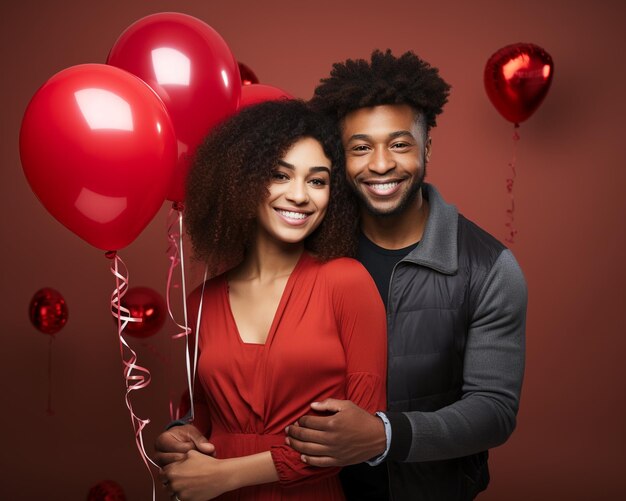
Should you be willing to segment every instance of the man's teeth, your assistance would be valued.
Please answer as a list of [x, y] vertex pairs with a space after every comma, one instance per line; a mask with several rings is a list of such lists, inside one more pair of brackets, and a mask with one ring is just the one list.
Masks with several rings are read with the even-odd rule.
[[397, 186], [399, 182], [391, 182], [387, 183], [374, 183], [370, 184], [371, 187], [376, 190], [381, 191], [386, 191], [391, 189]]
[[305, 219], [307, 216], [307, 214], [296, 212], [280, 210], [278, 210], [279, 213], [288, 218], [293, 219]]

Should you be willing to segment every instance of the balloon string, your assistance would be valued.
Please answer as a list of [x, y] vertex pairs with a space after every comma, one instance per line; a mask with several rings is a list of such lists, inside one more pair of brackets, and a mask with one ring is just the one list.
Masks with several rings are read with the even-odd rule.
[[52, 362], [52, 348], [54, 339], [54, 335], [50, 335], [48, 351], [48, 393], [47, 412], [46, 410], [48, 416], [54, 416], [54, 411], [52, 405], [52, 383], [53, 379]]
[[515, 237], [518, 232], [515, 225], [515, 212], [514, 185], [516, 177], [516, 168], [517, 146], [520, 139], [520, 136], [518, 132], [519, 124], [514, 124], [514, 133], [512, 137], [513, 143], [513, 152], [511, 161], [508, 164], [511, 170], [510, 177], [506, 179], [506, 188], [510, 201], [510, 205], [506, 212], [506, 219], [505, 226], [508, 230], [508, 234], [505, 238], [505, 241], [510, 244], [515, 244]]
[[[176, 325], [181, 331], [171, 337], [174, 340], [185, 336], [185, 354], [186, 370], [188, 390], [190, 397], [193, 401], [194, 384], [196, 368], [196, 357], [194, 357], [193, 366], [190, 359], [189, 348], [189, 334], [191, 330], [188, 325], [187, 299], [184, 261], [182, 204], [178, 202], [174, 202], [168, 216], [168, 239], [170, 243], [168, 250], [168, 256], [170, 260], [170, 265], [168, 273], [166, 301], [169, 315]], [[180, 269], [183, 311], [183, 324], [181, 325], [174, 316], [171, 305], [172, 283], [175, 270], [180, 264]], [[174, 411], [174, 406], [170, 395], [170, 418], [175, 419], [177, 415]], [[189, 421], [191, 422], [195, 419], [193, 405], [190, 410]], [[197, 338], [195, 343], [197, 351]]]
[[129, 411], [134, 432], [136, 445], [143, 461], [150, 474], [152, 482], [152, 499], [155, 500], [155, 478], [149, 463], [158, 468], [157, 464], [146, 454], [143, 438], [143, 430], [150, 420], [139, 418], [134, 412], [130, 397], [131, 392], [145, 388], [150, 384], [151, 378], [149, 370], [137, 364], [137, 354], [129, 345], [123, 335], [123, 330], [129, 322], [141, 322], [141, 318], [132, 317], [129, 309], [123, 306], [121, 302], [128, 289], [128, 271], [124, 263], [115, 252], [111, 251], [105, 255], [113, 261], [110, 270], [115, 277], [116, 287], [111, 296], [111, 313], [117, 319], [118, 327], [118, 336], [120, 343], [120, 350], [123, 366], [123, 371], [126, 387], [125, 402]]

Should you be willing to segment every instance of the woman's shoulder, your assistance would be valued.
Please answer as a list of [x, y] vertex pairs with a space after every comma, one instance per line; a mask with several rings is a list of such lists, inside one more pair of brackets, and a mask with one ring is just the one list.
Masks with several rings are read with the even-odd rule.
[[209, 296], [218, 292], [224, 282], [225, 278], [225, 274], [222, 274], [215, 277], [205, 280], [207, 281], [202, 282], [195, 287], [189, 296], [197, 301], [203, 293], [205, 298]]
[[326, 277], [332, 281], [337, 281], [343, 284], [355, 281], [367, 281], [368, 283], [372, 281], [371, 276], [360, 262], [355, 259], [348, 257], [339, 257], [324, 262], [320, 262], [319, 266], [321, 271]]

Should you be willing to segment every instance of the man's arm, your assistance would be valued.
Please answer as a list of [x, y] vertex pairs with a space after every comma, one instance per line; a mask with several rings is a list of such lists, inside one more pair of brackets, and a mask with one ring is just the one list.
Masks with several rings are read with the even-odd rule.
[[[399, 461], [424, 461], [439, 460], [468, 455], [502, 444], [509, 437], [515, 426], [524, 369], [524, 341], [527, 289], [521, 270], [509, 250], [505, 250], [492, 267], [478, 296], [477, 305], [468, 333], [465, 353], [463, 394], [461, 400], [434, 412], [421, 412], [387, 413], [392, 425], [391, 447], [387, 458]], [[359, 449], [359, 444], [354, 441], [355, 430], [361, 430], [360, 441], [368, 436], [373, 440], [378, 439], [375, 433], [366, 433], [370, 419], [379, 419], [366, 413], [346, 413], [341, 410], [330, 418], [317, 418], [312, 421], [310, 416], [299, 420], [299, 426], [289, 426], [290, 445], [304, 454], [303, 459], [310, 464], [322, 466], [351, 464], [369, 459], [362, 454], [356, 457], [345, 452]], [[408, 441], [411, 447], [398, 447]], [[315, 410], [333, 410], [317, 406]], [[323, 455], [319, 462], [313, 455]]]
[[435, 412], [410, 412], [402, 414], [410, 421], [412, 435], [408, 455], [403, 458], [391, 458], [402, 461], [431, 461], [463, 456], [475, 453], [500, 445], [506, 441], [515, 428], [524, 371], [525, 345], [525, 324], [527, 301], [527, 289], [523, 275], [515, 259], [509, 250], [505, 250], [492, 267], [479, 294], [475, 311], [470, 324], [465, 351], [462, 396], [460, 400]]

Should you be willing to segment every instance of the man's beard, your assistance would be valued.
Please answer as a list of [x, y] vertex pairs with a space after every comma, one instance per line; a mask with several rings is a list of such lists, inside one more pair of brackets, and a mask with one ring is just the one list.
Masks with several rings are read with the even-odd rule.
[[372, 205], [368, 197], [352, 183], [348, 183], [350, 186], [353, 192], [359, 200], [364, 208], [368, 211], [370, 215], [378, 217], [389, 217], [396, 216], [404, 212], [414, 202], [424, 183], [426, 172], [426, 163], [424, 162], [424, 166], [420, 178], [414, 179], [408, 190], [403, 195], [399, 202], [396, 206], [386, 210], [379, 209]]

